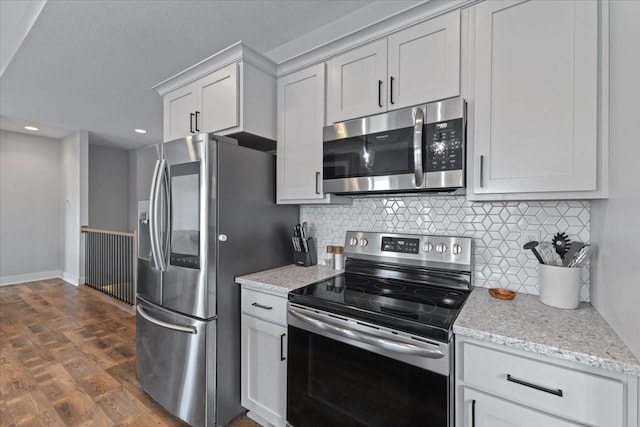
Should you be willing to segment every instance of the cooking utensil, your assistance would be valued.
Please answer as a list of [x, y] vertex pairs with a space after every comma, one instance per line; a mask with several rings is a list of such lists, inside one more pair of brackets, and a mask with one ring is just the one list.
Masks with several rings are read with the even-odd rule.
[[590, 256], [591, 252], [591, 246], [589, 245], [585, 245], [574, 257], [568, 265], [568, 267], [581, 267], [586, 263]]
[[563, 265], [564, 263], [565, 255], [568, 251], [571, 245], [571, 241], [565, 232], [559, 232], [552, 238], [552, 243], [554, 244], [555, 250], [561, 258]]
[[545, 264], [544, 260], [543, 259], [536, 249], [536, 248], [539, 244], [539, 242], [535, 241], [530, 241], [526, 243], [525, 243], [523, 247], [526, 250], [531, 250], [535, 256], [538, 260], [540, 264]]
[[537, 248], [537, 249], [544, 261], [548, 265], [557, 265], [561, 261], [558, 255], [555, 251], [554, 246], [551, 242], [541, 242]]
[[586, 246], [583, 242], [579, 242], [578, 241], [574, 242], [571, 242], [570, 248], [569, 249], [565, 255], [565, 257], [563, 261], [563, 265], [565, 266], [569, 266], [569, 264], [573, 261], [576, 256], [581, 250], [582, 248]]

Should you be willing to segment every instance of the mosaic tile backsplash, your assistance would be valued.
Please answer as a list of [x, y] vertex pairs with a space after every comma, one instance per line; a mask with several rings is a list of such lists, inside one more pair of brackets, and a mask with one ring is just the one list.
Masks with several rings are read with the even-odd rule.
[[[457, 236], [473, 237], [474, 241], [474, 285], [481, 287], [502, 287], [529, 294], [538, 294], [538, 282], [537, 261], [531, 252], [522, 249], [522, 231], [539, 233], [542, 241], [550, 242], [553, 235], [559, 231], [566, 232], [572, 241], [590, 242], [590, 203], [585, 201], [470, 202], [462, 196], [397, 196], [391, 197], [353, 199], [353, 206], [301, 206], [301, 220], [309, 222], [310, 234], [318, 241], [318, 260], [323, 263], [326, 245], [343, 245], [346, 230]], [[582, 268], [581, 301], [590, 301], [590, 264]]]

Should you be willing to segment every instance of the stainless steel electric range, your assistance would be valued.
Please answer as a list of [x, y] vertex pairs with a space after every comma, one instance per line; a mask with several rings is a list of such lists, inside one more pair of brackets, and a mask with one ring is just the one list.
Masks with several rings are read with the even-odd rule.
[[294, 427], [344, 426], [393, 427], [425, 426], [436, 427], [453, 427], [454, 406], [452, 326], [472, 288], [472, 242], [471, 238], [360, 232], [349, 232], [345, 236], [345, 274], [292, 291], [289, 295], [288, 312], [287, 424]]

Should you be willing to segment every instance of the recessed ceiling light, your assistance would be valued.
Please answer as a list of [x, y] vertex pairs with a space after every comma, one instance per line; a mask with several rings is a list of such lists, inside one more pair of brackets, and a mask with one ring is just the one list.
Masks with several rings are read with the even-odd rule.
[[135, 131], [136, 133], [145, 134], [147, 131], [143, 129], [135, 129]]
[[29, 126], [25, 126], [24, 129], [34, 131], [38, 131], [39, 129], [37, 127]]

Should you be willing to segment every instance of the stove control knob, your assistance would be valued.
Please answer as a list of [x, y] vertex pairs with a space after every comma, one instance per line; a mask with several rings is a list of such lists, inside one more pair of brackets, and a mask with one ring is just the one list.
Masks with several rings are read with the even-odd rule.
[[452, 253], [456, 255], [460, 254], [462, 251], [462, 247], [458, 244], [454, 244], [452, 248]]
[[365, 247], [368, 245], [368, 240], [366, 238], [362, 238], [360, 241], [360, 246]]
[[423, 245], [423, 250], [428, 253], [432, 252], [433, 250], [433, 245], [430, 243], [428, 242]]
[[438, 243], [436, 246], [436, 252], [440, 253], [444, 253], [447, 252], [447, 248], [446, 244], [442, 243]]
[[352, 246], [356, 246], [358, 243], [358, 239], [354, 237], [353, 237], [349, 240], [349, 244]]

